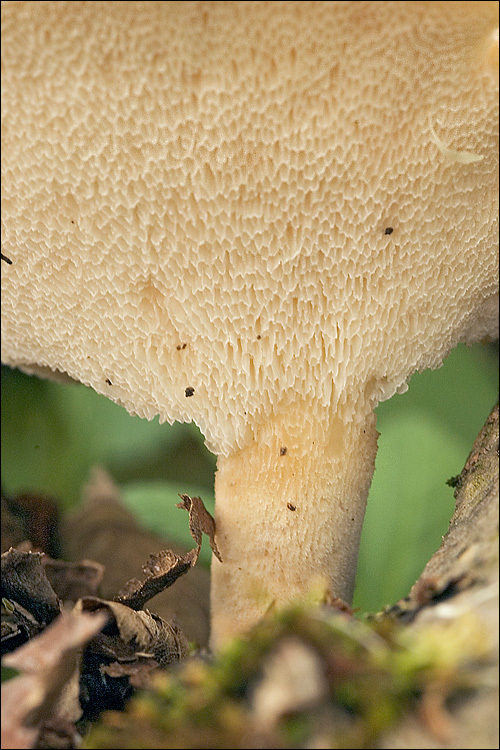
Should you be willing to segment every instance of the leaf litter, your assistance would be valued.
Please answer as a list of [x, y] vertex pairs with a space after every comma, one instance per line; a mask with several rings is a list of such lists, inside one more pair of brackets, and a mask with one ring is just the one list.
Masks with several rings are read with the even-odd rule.
[[[30, 550], [34, 547], [28, 539], [2, 553], [2, 670], [8, 670], [11, 678], [2, 683], [2, 748], [35, 748], [48, 747], [79, 748], [87, 726], [106, 710], [121, 710], [137, 688], [146, 686], [155, 671], [166, 668], [186, 657], [190, 649], [189, 641], [177, 623], [144, 609], [146, 603], [190, 570], [198, 559], [204, 532], [208, 535], [211, 547], [216, 552], [215, 523], [200, 499], [182, 495], [179, 506], [188, 510], [190, 528], [196, 547], [182, 554], [167, 549], [151, 555], [144, 566], [142, 579], [130, 578], [111, 600], [98, 596], [105, 567], [91, 560], [71, 562], [52, 558], [43, 552]], [[17, 526], [10, 524], [18, 536], [23, 534]]]

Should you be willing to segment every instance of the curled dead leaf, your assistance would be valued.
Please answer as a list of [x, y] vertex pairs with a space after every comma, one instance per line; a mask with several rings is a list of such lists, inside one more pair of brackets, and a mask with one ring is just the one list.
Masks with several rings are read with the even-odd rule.
[[50, 623], [61, 613], [61, 604], [59, 599], [47, 579], [42, 562], [42, 553], [25, 552], [12, 548], [1, 555], [1, 588], [2, 596], [19, 604], [32, 615], [42, 627]]
[[206, 509], [200, 497], [191, 497], [185, 494], [180, 495], [182, 502], [177, 504], [177, 507], [188, 511], [189, 515], [189, 526], [190, 532], [197, 545], [197, 557], [201, 548], [202, 540], [202, 534], [204, 533], [208, 536], [211, 549], [221, 563], [222, 559], [215, 540], [215, 523], [214, 519]]
[[22, 673], [2, 685], [2, 748], [35, 748], [35, 743], [44, 723], [50, 720], [68, 722], [75, 722], [81, 715], [79, 696], [79, 658], [83, 645], [100, 631], [107, 619], [106, 613], [90, 614], [64, 612], [39, 635], [3, 658], [4, 664]]
[[192, 497], [185, 495], [180, 495], [182, 502], [177, 504], [178, 508], [187, 510], [189, 514], [189, 530], [197, 546], [183, 555], [179, 555], [170, 550], [163, 550], [156, 554], [152, 554], [143, 568], [145, 577], [143, 581], [135, 578], [128, 581], [115, 599], [115, 601], [125, 604], [135, 610], [141, 609], [146, 602], [171, 585], [197, 562], [201, 548], [203, 533], [208, 536], [211, 549], [222, 563], [221, 557], [215, 541], [215, 521], [211, 515], [206, 509], [200, 497]]
[[93, 641], [90, 648], [113, 660], [126, 662], [134, 659], [138, 656], [154, 658], [163, 668], [186, 655], [188, 650], [187, 642], [180, 629], [174, 624], [167, 622], [157, 615], [146, 611], [136, 611], [123, 603], [107, 601], [94, 597], [85, 597], [77, 604], [77, 608], [84, 612], [105, 612], [108, 617], [108, 624]]
[[145, 603], [171, 585], [194, 565], [198, 556], [197, 550], [191, 550], [184, 555], [178, 555], [170, 550], [162, 550], [158, 553], [151, 555], [148, 561], [142, 568], [146, 579], [142, 581], [135, 578], [129, 580], [115, 598], [117, 602], [124, 604], [134, 610], [142, 609]]

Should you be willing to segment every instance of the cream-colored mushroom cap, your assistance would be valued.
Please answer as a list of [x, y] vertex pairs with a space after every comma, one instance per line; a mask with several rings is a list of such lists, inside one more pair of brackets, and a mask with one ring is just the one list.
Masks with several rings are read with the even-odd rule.
[[317, 577], [336, 595], [351, 597], [360, 529], [376, 448], [373, 406], [404, 388], [414, 370], [438, 366], [454, 345], [494, 335], [497, 327], [498, 70], [495, 59], [498, 4], [494, 2], [2, 2], [2, 251], [12, 262], [2, 272], [2, 361], [32, 373], [68, 374], [143, 417], [196, 422], [219, 460], [215, 494], [218, 542], [224, 562], [213, 564], [214, 643], [250, 624], [273, 602], [303, 593]]

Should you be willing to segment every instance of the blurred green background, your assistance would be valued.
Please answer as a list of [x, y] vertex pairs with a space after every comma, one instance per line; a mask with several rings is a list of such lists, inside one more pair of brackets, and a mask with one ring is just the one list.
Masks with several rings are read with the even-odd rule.
[[[205, 449], [200, 431], [192, 424], [159, 425], [158, 420], [150, 422], [129, 416], [124, 409], [81, 385], [62, 385], [39, 379], [2, 367], [1, 430], [2, 484], [3, 492], [39, 491], [56, 497], [66, 509], [79, 502], [81, 488], [88, 478], [91, 465], [103, 465], [121, 487], [126, 504], [147, 527], [192, 547], [185, 514], [175, 507], [179, 492], [201, 496], [212, 513], [215, 457]], [[496, 400], [498, 392], [498, 347], [480, 345], [469, 348], [458, 346], [439, 370], [413, 376], [408, 392], [378, 406], [379, 449], [363, 532], [354, 605], [363, 611], [375, 611], [407, 594], [429, 557], [438, 548], [454, 508], [453, 491], [445, 481], [460, 472], [478, 432]], [[200, 562], [207, 565], [211, 556], [205, 543]]]

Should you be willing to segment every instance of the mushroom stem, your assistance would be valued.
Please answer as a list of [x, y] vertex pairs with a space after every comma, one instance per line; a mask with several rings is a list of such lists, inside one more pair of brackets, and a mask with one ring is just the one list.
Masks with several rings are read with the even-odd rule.
[[229, 638], [245, 631], [260, 619], [270, 606], [284, 604], [295, 598], [316, 595], [322, 599], [327, 592], [350, 603], [353, 592], [360, 537], [368, 492], [373, 473], [378, 437], [373, 412], [360, 424], [345, 423], [339, 415], [317, 417], [311, 405], [303, 402], [294, 408], [286, 408], [260, 427], [254, 439], [249, 445], [227, 457], [219, 456], [216, 477], [216, 538], [223, 562], [213, 559], [211, 593], [212, 619], [212, 647], [217, 648]]

